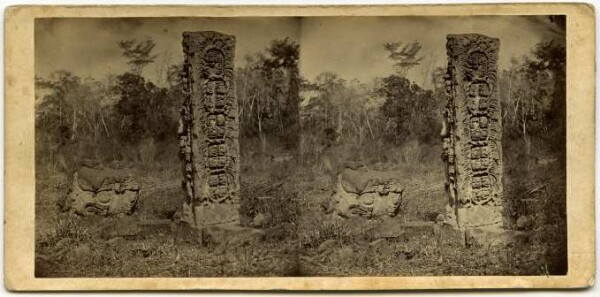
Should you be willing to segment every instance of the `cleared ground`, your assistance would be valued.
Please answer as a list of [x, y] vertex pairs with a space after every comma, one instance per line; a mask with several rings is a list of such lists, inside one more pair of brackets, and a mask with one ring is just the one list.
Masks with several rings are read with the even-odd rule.
[[[566, 273], [566, 227], [564, 218], [565, 180], [564, 168], [554, 156], [539, 156], [535, 159], [505, 156], [505, 197], [507, 228], [531, 232], [527, 241], [505, 246], [487, 245], [464, 246], [442, 231], [429, 232], [437, 215], [444, 212], [446, 197], [443, 191], [443, 165], [436, 150], [417, 147], [409, 151], [405, 149], [389, 153], [387, 160], [381, 160], [381, 153], [353, 158], [373, 167], [380, 166], [405, 174], [399, 177], [406, 188], [401, 212], [394, 218], [386, 221], [338, 218], [324, 213], [321, 206], [331, 197], [331, 180], [340, 164], [352, 158], [346, 153], [334, 151], [316, 158], [295, 159], [267, 157], [256, 154], [243, 154], [242, 175], [242, 211], [244, 224], [250, 224], [253, 217], [262, 214], [264, 221], [261, 225], [266, 235], [263, 241], [243, 246], [203, 245], [175, 241], [177, 224], [163, 224], [155, 230], [124, 235], [112, 234], [106, 226], [128, 226], [135, 222], [156, 221], [169, 222], [181, 204], [179, 164], [144, 166], [133, 166], [141, 178], [142, 195], [137, 213], [130, 218], [83, 218], [59, 211], [55, 203], [66, 191], [67, 176], [50, 170], [38, 172], [36, 184], [36, 276], [43, 277], [147, 276], [163, 277], [222, 276], [399, 275], [540, 275]], [[414, 228], [400, 236], [381, 238], [371, 229], [388, 223], [400, 225], [416, 222], [430, 225], [426, 230]]]

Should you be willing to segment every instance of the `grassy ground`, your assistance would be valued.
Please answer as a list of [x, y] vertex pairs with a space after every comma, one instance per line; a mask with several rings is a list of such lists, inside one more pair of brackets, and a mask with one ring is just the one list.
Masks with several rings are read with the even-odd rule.
[[[51, 170], [39, 170], [36, 182], [36, 275], [41, 277], [148, 276], [257, 276], [346, 275], [528, 275], [560, 274], [566, 272], [566, 225], [564, 217], [565, 183], [564, 163], [552, 161], [552, 154], [532, 159], [512, 157], [505, 152], [505, 197], [507, 228], [525, 230], [533, 234], [528, 242], [506, 246], [465, 246], [441, 239], [436, 235], [419, 234], [400, 238], [377, 239], [366, 227], [379, 223], [336, 218], [322, 212], [322, 206], [330, 198], [332, 177], [345, 161], [358, 161], [373, 167], [384, 167], [398, 172], [406, 189], [401, 213], [393, 220], [398, 223], [431, 221], [444, 210], [446, 199], [443, 189], [444, 174], [438, 148], [412, 143], [401, 148], [379, 147], [370, 148], [345, 146], [331, 149], [319, 156], [308, 154], [299, 160], [275, 157], [289, 152], [273, 150], [266, 157], [242, 146], [242, 224], [250, 224], [259, 213], [265, 218], [262, 226], [267, 235], [264, 241], [239, 247], [174, 243], [173, 233], [168, 230], [141, 236], [108, 236], [102, 226], [115, 219], [81, 218], [57, 210], [56, 202], [65, 192], [66, 176]], [[180, 172], [178, 163], [171, 162], [160, 165], [135, 166], [141, 180], [143, 192], [138, 211], [134, 216], [135, 220], [171, 219], [182, 203], [179, 191]]]

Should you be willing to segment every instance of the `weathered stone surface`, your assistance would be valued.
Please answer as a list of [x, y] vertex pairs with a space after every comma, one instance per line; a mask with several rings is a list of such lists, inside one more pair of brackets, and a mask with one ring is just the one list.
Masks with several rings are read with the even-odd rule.
[[77, 173], [78, 174], [80, 186], [83, 190], [96, 192], [101, 190], [106, 187], [116, 183], [125, 182], [131, 179], [132, 173], [129, 169], [125, 169], [106, 168], [101, 165], [97, 165], [92, 167], [85, 166], [81, 166]]
[[463, 222], [461, 226], [467, 227], [484, 226], [493, 225], [497, 227], [501, 227], [503, 222], [502, 217], [502, 206], [496, 206], [474, 205], [468, 208], [458, 208], [456, 211], [457, 217]]
[[446, 163], [447, 182], [446, 187], [449, 198], [449, 210], [447, 222], [462, 228], [492, 225], [501, 226], [502, 222], [502, 149], [501, 145], [502, 131], [501, 113], [497, 82], [498, 39], [476, 34], [447, 35], [448, 68], [446, 78], [447, 105], [444, 114], [445, 119], [442, 132], [444, 152], [442, 157]]
[[401, 204], [403, 190], [391, 172], [370, 170], [365, 168], [355, 169], [347, 168], [338, 175], [338, 180], [335, 186], [335, 191], [332, 197], [330, 208], [336, 214], [343, 217], [351, 217], [360, 216], [369, 218], [374, 217], [385, 216], [394, 217], [396, 214]]
[[130, 172], [125, 169], [121, 169], [105, 168], [101, 166], [93, 168], [82, 166], [78, 171], [74, 173], [67, 196], [64, 201], [63, 210], [68, 210], [74, 213], [85, 216], [90, 215], [96, 215], [105, 216], [121, 214], [130, 214], [134, 211], [140, 196], [140, 186], [134, 181]]
[[184, 61], [183, 82], [184, 102], [181, 111], [181, 119], [179, 131], [180, 143], [180, 156], [183, 162], [185, 202], [182, 220], [188, 221], [190, 225], [200, 227], [208, 225], [239, 222], [239, 134], [238, 111], [233, 74], [234, 70], [235, 37], [207, 30], [206, 32], [183, 32]]
[[233, 207], [229, 204], [209, 204], [205, 206], [196, 206], [195, 211], [196, 217], [196, 221], [199, 226], [207, 226], [226, 223], [239, 223], [239, 215], [237, 207]]

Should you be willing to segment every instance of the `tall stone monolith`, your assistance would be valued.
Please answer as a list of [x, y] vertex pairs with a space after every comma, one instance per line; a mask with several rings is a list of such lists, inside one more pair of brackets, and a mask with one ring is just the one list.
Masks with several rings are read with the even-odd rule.
[[498, 95], [497, 66], [499, 46], [499, 39], [477, 34], [447, 35], [447, 45], [448, 65], [446, 79], [447, 104], [444, 113], [444, 127], [442, 133], [444, 149], [443, 158], [446, 163], [447, 182], [446, 187], [449, 198], [447, 220], [461, 228], [492, 226], [502, 227], [502, 199], [502, 124], [500, 100]]
[[221, 224], [239, 223], [239, 133], [238, 110], [234, 81], [235, 37], [215, 32], [183, 32], [184, 67], [182, 77], [184, 101], [181, 111], [181, 120], [179, 132], [180, 142], [180, 156], [183, 162], [184, 179], [182, 184], [185, 194], [183, 220], [198, 228]]

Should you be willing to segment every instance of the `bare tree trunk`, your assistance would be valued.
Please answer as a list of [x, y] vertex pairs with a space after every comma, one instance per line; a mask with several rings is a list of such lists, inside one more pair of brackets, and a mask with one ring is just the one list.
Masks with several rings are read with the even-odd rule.
[[343, 138], [343, 123], [342, 118], [343, 120], [342, 113], [341, 107], [338, 111], [337, 120], [337, 125], [336, 129], [338, 134], [340, 138]]
[[329, 106], [329, 104], [330, 106], [329, 101], [327, 101], [325, 107], [326, 107], [325, 114], [325, 128], [329, 128], [329, 108], [330, 110]]
[[289, 73], [288, 89], [287, 98], [287, 103], [285, 107], [286, 111], [286, 121], [289, 134], [286, 143], [287, 148], [293, 151], [298, 156], [301, 152], [300, 146], [301, 142], [301, 136], [300, 103], [300, 97], [299, 90], [300, 92], [299, 72], [297, 64], [296, 66], [291, 66], [287, 69]]
[[[267, 149], [267, 141], [266, 136], [262, 128], [262, 117], [259, 112], [258, 115], [258, 120], [259, 136], [261, 144], [261, 155], [263, 159], [265, 158]], [[261, 163], [264, 165], [264, 162]]]
[[372, 140], [375, 140], [374, 134], [372, 128], [370, 124], [368, 115], [366, 111], [367, 110], [363, 108], [363, 111], [365, 115], [367, 126], [369, 129], [371, 136]]
[[85, 122], [88, 126], [94, 136], [94, 141], [97, 142], [97, 134], [98, 134], [95, 128], [92, 124], [88, 117], [87, 117], [85, 112], [83, 113], [82, 114], [83, 119], [84, 117]]
[[526, 115], [527, 114], [523, 113], [522, 120], [522, 133], [525, 146], [526, 156], [528, 156], [529, 158], [531, 151], [531, 141], [529, 136], [527, 133], [527, 122]]
[[72, 132], [71, 139], [75, 139], [76, 138], [77, 130], [77, 116], [76, 109], [74, 106], [73, 111], [73, 115]]
[[100, 118], [102, 123], [107, 137], [111, 137], [110, 136], [104, 117], [104, 116], [102, 112], [102, 108], [100, 105], [99, 108]]

